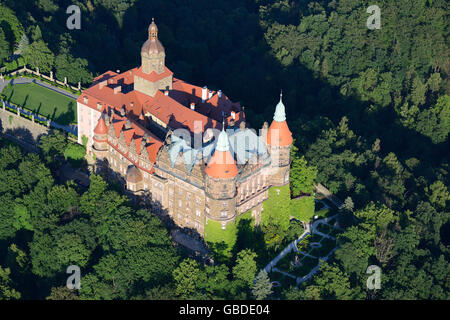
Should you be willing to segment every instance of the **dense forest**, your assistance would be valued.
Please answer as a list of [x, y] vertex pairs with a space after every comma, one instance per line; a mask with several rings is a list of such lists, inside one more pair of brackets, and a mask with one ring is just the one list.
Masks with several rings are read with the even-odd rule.
[[[367, 29], [367, 8], [374, 2], [362, 0], [334, 0], [330, 1], [282, 0], [213, 1], [115, 0], [60, 1], [52, 0], [0, 0], [0, 57], [9, 68], [18, 56], [45, 73], [54, 70], [56, 77], [67, 77], [70, 83], [82, 82], [86, 87], [93, 77], [109, 70], [126, 70], [140, 64], [140, 48], [146, 38], [149, 22], [155, 17], [167, 56], [166, 63], [177, 77], [196, 84], [222, 90], [232, 99], [241, 101], [251, 126], [258, 128], [271, 119], [281, 89], [287, 110], [287, 120], [294, 136], [298, 154], [317, 169], [317, 180], [346, 202], [339, 219], [345, 230], [339, 237], [339, 249], [312, 280], [302, 284], [299, 289], [285, 287], [278, 297], [291, 299], [449, 299], [450, 279], [449, 257], [450, 251], [449, 169], [450, 97], [449, 3], [444, 0], [381, 0], [376, 3], [381, 8], [381, 29]], [[172, 246], [168, 232], [156, 218], [147, 216], [127, 202], [117, 191], [111, 190], [100, 177], [93, 176], [89, 190], [84, 192], [71, 185], [57, 185], [52, 176], [55, 155], [63, 153], [62, 147], [42, 147], [44, 156], [25, 155], [16, 147], [2, 141], [0, 168], [0, 215], [0, 298], [133, 298], [250, 298], [253, 279], [259, 269], [258, 250], [236, 250], [231, 262], [210, 267], [200, 265]], [[63, 288], [65, 276], [61, 271], [68, 253], [78, 256], [78, 261], [90, 271], [84, 278], [90, 285], [76, 295]], [[366, 268], [372, 264], [380, 265], [383, 273], [381, 289], [374, 292], [365, 290]], [[68, 30], [66, 8], [73, 3], [81, 7], [81, 30]]]

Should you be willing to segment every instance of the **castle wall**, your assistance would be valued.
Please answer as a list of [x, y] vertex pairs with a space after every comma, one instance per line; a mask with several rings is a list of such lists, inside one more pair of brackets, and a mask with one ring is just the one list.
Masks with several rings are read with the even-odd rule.
[[92, 149], [94, 132], [93, 132], [96, 125], [101, 115], [100, 111], [95, 110], [77, 101], [77, 110], [78, 132], [78, 143], [82, 145], [82, 136], [85, 135], [88, 139], [87, 148], [87, 152], [90, 152]]

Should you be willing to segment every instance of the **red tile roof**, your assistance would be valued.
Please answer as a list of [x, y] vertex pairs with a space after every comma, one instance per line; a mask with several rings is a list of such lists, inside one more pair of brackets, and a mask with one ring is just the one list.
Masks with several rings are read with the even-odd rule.
[[[130, 116], [131, 129], [123, 129], [127, 118], [119, 115], [124, 107], [127, 115], [131, 115], [141, 119], [143, 114], [149, 113], [173, 129], [185, 128], [194, 133], [194, 121], [201, 121], [203, 132], [208, 128], [222, 129], [222, 111], [225, 115], [225, 119], [231, 121], [231, 111], [235, 112], [235, 121], [237, 125], [245, 118], [239, 103], [234, 103], [223, 94], [219, 97], [218, 92], [213, 92], [211, 98], [202, 103], [202, 88], [187, 83], [178, 79], [173, 78], [173, 90], [169, 90], [169, 96], [159, 91], [152, 97], [140, 92], [133, 90], [134, 76], [139, 76], [151, 81], [156, 81], [173, 74], [167, 67], [161, 75], [154, 72], [147, 74], [143, 73], [140, 67], [126, 71], [120, 74], [109, 71], [95, 78], [92, 86], [84, 91], [76, 101], [96, 110], [110, 114], [113, 109], [111, 120], [116, 137], [123, 131], [127, 145], [134, 141], [137, 153], [141, 153], [143, 137], [145, 133], [151, 139], [146, 147], [151, 162], [155, 164], [157, 153], [164, 143]], [[236, 168], [220, 169], [222, 175], [234, 174]], [[104, 132], [103, 124], [98, 123], [98, 130]], [[196, 103], [195, 110], [189, 109], [192, 102]], [[216, 175], [216, 173], [212, 173], [211, 169], [207, 169], [210, 173]], [[142, 170], [149, 171], [137, 166]], [[116, 150], [120, 151], [114, 146]]]
[[278, 122], [274, 120], [270, 126], [268, 131], [267, 134], [267, 143], [268, 145], [279, 146], [287, 146], [291, 144], [292, 144], [293, 140], [291, 131], [289, 129], [286, 121], [280, 122]]
[[234, 159], [230, 151], [221, 151], [215, 150], [215, 151], [209, 162], [205, 169], [206, 174], [211, 177], [219, 179], [223, 179], [232, 178], [238, 174], [238, 170]]
[[100, 135], [107, 134], [108, 129], [104, 120], [101, 116], [94, 130], [94, 133]]

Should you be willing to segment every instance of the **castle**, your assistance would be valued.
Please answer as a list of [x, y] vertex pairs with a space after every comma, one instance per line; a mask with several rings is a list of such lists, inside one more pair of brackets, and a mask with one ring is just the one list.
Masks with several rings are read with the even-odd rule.
[[234, 103], [220, 90], [216, 91], [192, 85], [173, 77], [173, 73], [165, 66], [165, 50], [158, 38], [158, 28], [153, 20], [148, 30], [148, 39], [143, 45], [141, 51], [141, 66], [122, 73], [109, 71], [94, 79], [93, 85], [82, 92], [77, 101], [78, 121], [78, 142], [86, 144], [87, 152], [94, 155], [115, 178], [119, 179], [130, 193], [150, 201], [154, 210], [167, 213], [177, 226], [194, 230], [204, 237], [206, 224], [214, 222], [220, 224], [222, 229], [226, 229], [228, 224], [244, 213], [251, 211], [256, 223], [260, 221], [263, 201], [267, 199], [269, 187], [289, 184], [290, 149], [293, 139], [286, 122], [285, 108], [280, 97], [270, 128], [266, 122], [257, 137], [255, 131], [247, 127], [244, 110], [239, 103]]

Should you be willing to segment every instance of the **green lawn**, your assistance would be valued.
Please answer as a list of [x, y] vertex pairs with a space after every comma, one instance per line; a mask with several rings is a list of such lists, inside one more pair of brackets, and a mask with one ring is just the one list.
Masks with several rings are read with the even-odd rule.
[[231, 257], [231, 251], [237, 239], [238, 225], [241, 220], [252, 220], [251, 211], [248, 211], [237, 217], [235, 221], [228, 224], [225, 230], [223, 230], [220, 222], [212, 220], [208, 220], [207, 224], [205, 226], [205, 239], [211, 249], [218, 254], [222, 255], [225, 257]]
[[77, 119], [76, 109], [76, 102], [75, 100], [53, 91], [33, 83], [8, 85], [1, 94], [3, 99], [12, 103], [20, 106], [35, 113], [51, 119], [56, 122], [63, 125], [67, 125], [72, 123], [76, 123]]

